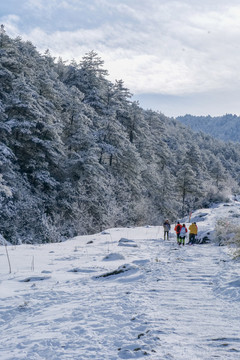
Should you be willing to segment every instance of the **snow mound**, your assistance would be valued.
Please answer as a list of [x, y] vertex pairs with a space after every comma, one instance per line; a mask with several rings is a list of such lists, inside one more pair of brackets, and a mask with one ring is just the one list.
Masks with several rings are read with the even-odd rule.
[[125, 259], [124, 256], [118, 253], [113, 253], [109, 254], [103, 258], [103, 261], [112, 261], [119, 260], [123, 260]]
[[138, 246], [134, 240], [132, 240], [125, 238], [121, 238], [119, 241], [118, 246], [134, 247], [138, 247]]
[[208, 215], [208, 213], [204, 212], [197, 213], [197, 212], [193, 215], [195, 216], [191, 218], [191, 222], [200, 222], [205, 221], [205, 220]]
[[95, 278], [105, 278], [118, 275], [131, 275], [137, 272], [138, 271], [138, 267], [129, 264], [126, 264], [119, 266], [116, 270], [110, 271], [101, 275], [96, 276]]

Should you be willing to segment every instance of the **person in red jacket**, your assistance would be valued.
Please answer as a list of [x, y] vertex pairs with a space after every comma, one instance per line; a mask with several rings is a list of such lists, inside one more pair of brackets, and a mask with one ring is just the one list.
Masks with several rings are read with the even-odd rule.
[[179, 222], [178, 222], [174, 229], [176, 233], [177, 237], [177, 243], [180, 244], [180, 233], [182, 226]]

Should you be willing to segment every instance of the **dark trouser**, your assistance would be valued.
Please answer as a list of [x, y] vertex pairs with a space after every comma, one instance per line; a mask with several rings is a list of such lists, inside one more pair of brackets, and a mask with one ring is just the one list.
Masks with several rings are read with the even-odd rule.
[[190, 232], [189, 237], [189, 243], [191, 244], [195, 242], [195, 240], [196, 234], [191, 234]]
[[179, 244], [181, 244], [185, 245], [185, 235], [184, 237], [180, 237], [179, 242]]
[[180, 233], [177, 233], [177, 243], [180, 244]]
[[167, 235], [167, 240], [169, 240], [169, 231], [165, 231], [164, 229], [164, 241], [166, 238]]

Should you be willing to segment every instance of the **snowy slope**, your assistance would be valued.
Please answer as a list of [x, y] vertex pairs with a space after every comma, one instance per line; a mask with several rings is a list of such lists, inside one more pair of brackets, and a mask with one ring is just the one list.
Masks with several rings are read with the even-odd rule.
[[[110, 229], [100, 234], [79, 237], [60, 244], [36, 245], [8, 247], [13, 272], [8, 274], [8, 264], [4, 246], [0, 246], [0, 326], [1, 330], [0, 345], [0, 360], [7, 360], [68, 360], [85, 360], [89, 359], [108, 360], [145, 358], [156, 360], [168, 359], [175, 360], [216, 359], [240, 359], [240, 270], [238, 261], [233, 260], [227, 247], [220, 247], [213, 243], [181, 247], [177, 246], [173, 229], [169, 241], [163, 241], [163, 227], [145, 227], [140, 228]], [[191, 218], [198, 221], [200, 234], [211, 232], [218, 217], [232, 216], [240, 211], [240, 203], [235, 201], [228, 204], [222, 204], [211, 209], [198, 210]]]

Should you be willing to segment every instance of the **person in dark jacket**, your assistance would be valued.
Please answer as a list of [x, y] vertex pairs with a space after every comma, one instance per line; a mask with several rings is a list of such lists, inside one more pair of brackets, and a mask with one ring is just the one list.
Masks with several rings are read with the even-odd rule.
[[164, 233], [164, 241], [167, 237], [167, 240], [169, 240], [169, 232], [171, 228], [171, 226], [169, 222], [169, 220], [167, 220], [163, 223]]

